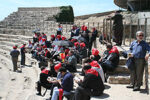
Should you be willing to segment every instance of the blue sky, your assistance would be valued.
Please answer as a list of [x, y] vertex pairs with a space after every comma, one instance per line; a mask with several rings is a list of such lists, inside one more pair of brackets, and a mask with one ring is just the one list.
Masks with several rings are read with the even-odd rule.
[[0, 0], [1, 4], [0, 2], [0, 20], [2, 20], [6, 17], [11, 13], [15, 11], [17, 11], [18, 7], [51, 7], [60, 6], [71, 5], [73, 7], [75, 16], [83, 15], [88, 14], [98, 13], [112, 10], [118, 9], [120, 8], [116, 6], [113, 2], [115, 0]]

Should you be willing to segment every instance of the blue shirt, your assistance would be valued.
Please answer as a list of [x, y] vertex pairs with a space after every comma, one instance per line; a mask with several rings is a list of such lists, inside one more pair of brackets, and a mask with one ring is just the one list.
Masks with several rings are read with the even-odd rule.
[[136, 40], [132, 42], [130, 48], [131, 53], [133, 53], [134, 58], [145, 58], [146, 52], [148, 51], [150, 55], [150, 48], [149, 44], [142, 40], [139, 44], [137, 40]]
[[73, 90], [73, 77], [71, 73], [67, 72], [64, 76], [61, 84], [64, 91], [71, 92], [69, 91]]

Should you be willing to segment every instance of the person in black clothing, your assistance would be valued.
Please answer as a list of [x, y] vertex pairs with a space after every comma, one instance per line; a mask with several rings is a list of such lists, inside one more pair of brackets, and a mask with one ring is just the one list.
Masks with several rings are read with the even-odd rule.
[[89, 51], [91, 51], [93, 42], [94, 42], [94, 48], [97, 48], [96, 43], [96, 39], [98, 32], [95, 27], [93, 28], [92, 29], [92, 35], [89, 42]]
[[102, 58], [101, 58], [99, 62], [101, 65], [104, 71], [105, 74], [107, 71], [113, 72], [111, 71], [115, 71], [113, 70], [118, 66], [119, 62], [119, 52], [117, 48], [118, 47], [113, 46], [113, 48], [111, 44], [109, 44], [105, 47], [107, 47], [107, 49], [104, 53]]
[[82, 82], [78, 82], [78, 81], [76, 82], [80, 85], [79, 86], [75, 91], [75, 94], [73, 100], [90, 100], [90, 97], [93, 96], [101, 96], [99, 95], [103, 94], [104, 88], [105, 88], [101, 78], [97, 71], [93, 69], [90, 68], [92, 67], [88, 64], [89, 65], [85, 65], [83, 68], [83, 69], [85, 73], [85, 74], [84, 78]]
[[10, 54], [12, 58], [13, 66], [13, 70], [14, 72], [18, 70], [17, 64], [18, 60], [18, 56], [20, 55], [19, 49], [18, 51], [16, 46], [13, 46], [13, 49], [10, 53]]
[[114, 39], [114, 43], [115, 41], [117, 46], [118, 44], [120, 46], [122, 44], [123, 30], [123, 17], [120, 13], [120, 11], [116, 11], [115, 15], [113, 17], [109, 18], [108, 19], [108, 20], [111, 19], [114, 21], [113, 24], [113, 31]]
[[50, 70], [53, 76], [53, 77], [57, 77], [57, 74], [54, 68], [54, 66], [57, 64], [54, 64], [53, 59], [50, 58], [49, 63], [50, 61]]
[[43, 86], [45, 88], [51, 88], [52, 84], [53, 83], [49, 83], [47, 80], [47, 79], [49, 76], [53, 76], [51, 72], [52, 71], [47, 70], [46, 68], [42, 66], [41, 69], [40, 77], [38, 82], [37, 83], [37, 91], [38, 91], [37, 95], [41, 95], [41, 86]]
[[45, 49], [45, 57], [50, 58], [51, 58], [51, 54], [49, 50], [46, 48]]
[[25, 48], [26, 44], [24, 43], [22, 46], [20, 52], [21, 50], [21, 65], [25, 65], [25, 55], [26, 51]]
[[82, 61], [82, 59], [87, 57], [87, 49], [85, 43], [81, 42], [83, 43], [80, 43], [79, 56], [79, 60]]
[[99, 55], [99, 51], [95, 48], [93, 48], [92, 51], [92, 55], [90, 57], [92, 60], [99, 61], [99, 59], [102, 57]]
[[88, 30], [86, 26], [84, 26], [84, 30], [81, 34], [81, 38], [82, 37], [86, 40], [85, 42], [87, 49], [89, 46], [89, 35], [90, 31]]

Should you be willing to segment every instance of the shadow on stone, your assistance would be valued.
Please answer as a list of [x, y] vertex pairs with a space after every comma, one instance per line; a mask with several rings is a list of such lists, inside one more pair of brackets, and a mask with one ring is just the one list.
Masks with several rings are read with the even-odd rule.
[[111, 86], [105, 84], [105, 89], [107, 89], [111, 88]]
[[147, 89], [140, 89], [140, 93], [147, 94], [149, 94]]
[[32, 67], [32, 65], [25, 65], [28, 67]]
[[109, 95], [105, 93], [104, 93], [100, 96], [92, 96], [92, 98], [99, 99], [104, 99], [109, 97]]

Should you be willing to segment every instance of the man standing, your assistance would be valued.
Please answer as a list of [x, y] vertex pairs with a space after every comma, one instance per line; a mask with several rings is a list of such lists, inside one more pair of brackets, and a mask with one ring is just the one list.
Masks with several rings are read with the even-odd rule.
[[[130, 50], [130, 56], [128, 53], [129, 57], [133, 57], [134, 59], [134, 65], [132, 65], [132, 70], [129, 71], [131, 71], [130, 75], [131, 73], [130, 78], [131, 82], [130, 86], [127, 86], [127, 88], [133, 88], [133, 91], [140, 91], [140, 86], [141, 88], [143, 78], [144, 66], [146, 65], [146, 61], [148, 60], [150, 53], [150, 47], [143, 39], [144, 33], [142, 31], [138, 31], [136, 34], [136, 36], [137, 40], [136, 40], [131, 43]], [[146, 53], [148, 50], [149, 54], [147, 56]]]
[[107, 19], [112, 19], [114, 21], [113, 24], [113, 30], [114, 42], [116, 42], [116, 45], [121, 46], [122, 42], [123, 32], [123, 17], [120, 13], [120, 11], [116, 11], [115, 15], [112, 17]]
[[13, 66], [13, 70], [14, 72], [18, 70], [17, 64], [18, 60], [18, 55], [19, 57], [20, 52], [18, 51], [16, 46], [13, 46], [13, 49], [10, 53], [10, 54], [12, 58]]
[[25, 55], [26, 51], [25, 48], [26, 44], [24, 43], [22, 46], [20, 52], [21, 50], [21, 65], [25, 65]]
[[98, 32], [96, 28], [94, 26], [92, 29], [92, 35], [89, 42], [89, 51], [91, 51], [92, 47], [93, 42], [94, 44], [94, 48], [97, 48], [96, 42], [96, 38], [98, 34]]

